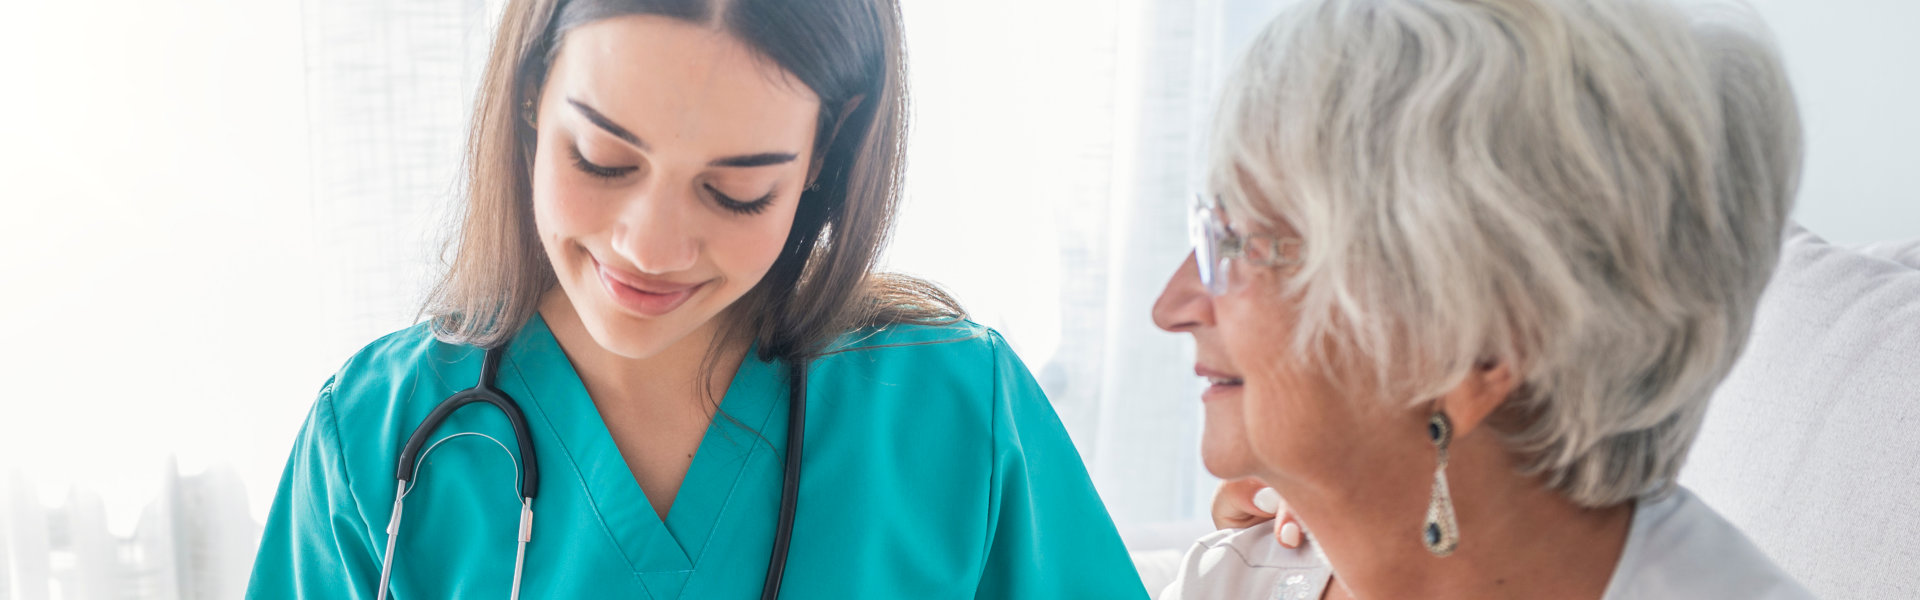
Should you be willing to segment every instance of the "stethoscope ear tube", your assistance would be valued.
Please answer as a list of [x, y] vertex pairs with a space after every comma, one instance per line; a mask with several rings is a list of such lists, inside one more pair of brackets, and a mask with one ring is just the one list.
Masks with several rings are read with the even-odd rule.
[[436, 406], [433, 410], [412, 433], [399, 456], [396, 471], [398, 481], [406, 482], [414, 480], [415, 459], [440, 425], [456, 410], [476, 402], [483, 402], [495, 406], [505, 415], [513, 431], [519, 451], [521, 472], [519, 494], [525, 500], [531, 500], [537, 495], [539, 476], [538, 465], [528, 425], [522, 410], [515, 401], [498, 391], [494, 384], [504, 349], [497, 347], [486, 350], [479, 382], [475, 387], [457, 393]]
[[797, 507], [804, 437], [807, 382], [807, 360], [799, 359], [792, 362], [789, 375], [790, 393], [790, 409], [780, 512], [762, 596], [762, 600], [774, 600], [778, 597], [785, 569]]

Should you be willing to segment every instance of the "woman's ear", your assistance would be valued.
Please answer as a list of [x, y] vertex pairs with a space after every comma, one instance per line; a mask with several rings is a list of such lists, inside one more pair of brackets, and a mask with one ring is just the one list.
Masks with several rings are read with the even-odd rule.
[[813, 157], [807, 178], [807, 188], [813, 188], [824, 165], [825, 149], [831, 148], [833, 143], [837, 140], [837, 136], [843, 126], [850, 116], [860, 105], [864, 100], [864, 96], [857, 96], [843, 104], [830, 129], [825, 132], [826, 138], [823, 143], [816, 145], [822, 150]]
[[1478, 363], [1458, 385], [1438, 400], [1436, 409], [1445, 413], [1452, 425], [1454, 439], [1464, 437], [1475, 430], [1500, 408], [1516, 389], [1518, 384], [1509, 365], [1503, 362], [1485, 361]]

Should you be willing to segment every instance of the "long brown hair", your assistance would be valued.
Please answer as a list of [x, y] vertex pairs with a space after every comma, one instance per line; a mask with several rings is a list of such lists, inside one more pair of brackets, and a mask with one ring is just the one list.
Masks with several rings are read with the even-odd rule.
[[426, 308], [435, 335], [446, 341], [488, 347], [504, 344], [532, 317], [542, 294], [558, 282], [535, 230], [530, 186], [536, 129], [521, 115], [536, 100], [565, 34], [579, 26], [619, 15], [659, 15], [724, 29], [807, 85], [821, 99], [814, 155], [820, 164], [818, 179], [801, 196], [785, 248], [762, 280], [723, 314], [722, 334], [716, 341], [746, 337], [758, 343], [761, 359], [803, 360], [821, 353], [832, 340], [853, 329], [908, 323], [944, 323], [965, 317], [958, 304], [936, 286], [910, 277], [874, 272], [877, 255], [889, 236], [900, 193], [907, 111], [906, 81], [899, 9], [889, 0], [512, 0], [503, 15], [476, 101], [467, 154], [466, 211], [450, 245], [453, 255], [448, 271], [430, 295]]

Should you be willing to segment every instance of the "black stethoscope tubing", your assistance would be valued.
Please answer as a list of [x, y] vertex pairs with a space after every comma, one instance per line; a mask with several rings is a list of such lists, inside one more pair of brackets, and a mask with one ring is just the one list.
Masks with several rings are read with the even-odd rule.
[[[417, 456], [439, 426], [457, 410], [473, 403], [485, 403], [499, 409], [508, 421], [520, 451], [520, 467], [519, 493], [525, 506], [530, 506], [538, 491], [539, 469], [527, 421], [518, 403], [494, 386], [503, 352], [501, 347], [486, 349], [480, 380], [474, 387], [454, 394], [437, 405], [412, 433], [399, 456], [395, 474], [403, 491], [414, 478]], [[791, 363], [789, 375], [790, 412], [788, 422], [787, 452], [784, 460], [781, 503], [773, 545], [761, 596], [763, 600], [775, 600], [782, 583], [797, 506], [805, 421], [807, 370], [804, 360]], [[523, 538], [530, 537], [530, 520], [523, 519]]]
[[508, 421], [519, 448], [521, 473], [519, 493], [523, 500], [532, 500], [538, 493], [539, 471], [528, 423], [516, 401], [494, 387], [499, 365], [503, 352], [497, 348], [486, 350], [479, 382], [472, 388], [458, 392], [438, 404], [412, 433], [399, 456], [397, 468], [397, 480], [413, 481], [417, 455], [438, 427], [457, 410], [475, 402], [484, 402], [499, 409]]

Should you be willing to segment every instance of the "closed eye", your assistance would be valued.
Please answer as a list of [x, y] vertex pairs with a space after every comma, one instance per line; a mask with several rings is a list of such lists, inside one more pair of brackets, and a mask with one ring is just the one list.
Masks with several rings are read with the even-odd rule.
[[770, 205], [775, 194], [771, 191], [760, 198], [750, 201], [742, 201], [727, 196], [711, 185], [704, 185], [705, 189], [711, 194], [714, 200], [720, 207], [736, 214], [747, 215], [755, 215], [761, 213]]
[[602, 179], [616, 179], [638, 170], [637, 166], [610, 167], [596, 164], [586, 159], [577, 146], [570, 146], [569, 150], [574, 166], [581, 171], [591, 176]]

